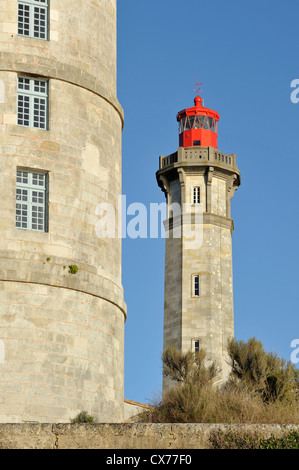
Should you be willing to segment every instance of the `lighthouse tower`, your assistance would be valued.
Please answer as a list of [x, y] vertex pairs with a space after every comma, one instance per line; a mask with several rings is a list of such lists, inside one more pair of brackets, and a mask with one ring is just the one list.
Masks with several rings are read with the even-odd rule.
[[[159, 169], [156, 174], [158, 183], [167, 198], [168, 218], [165, 222], [167, 236], [166, 241], [165, 266], [164, 331], [164, 351], [172, 345], [182, 351], [196, 351], [203, 347], [207, 353], [207, 362], [216, 361], [221, 369], [219, 378], [224, 381], [230, 371], [226, 358], [226, 350], [227, 340], [234, 335], [232, 259], [232, 241], [233, 221], [231, 217], [231, 198], [240, 184], [240, 173], [237, 167], [235, 154], [226, 155], [217, 149], [217, 137], [219, 114], [215, 111], [204, 107], [200, 96], [195, 97], [194, 106], [181, 111], [176, 115], [179, 126], [179, 149], [169, 156], [161, 156]], [[167, 390], [170, 381], [164, 377], [163, 391]], [[182, 215], [177, 213], [173, 208], [179, 205], [182, 209]], [[192, 232], [196, 242], [190, 243]]]
[[117, 99], [116, 86], [116, 0], [9, 0], [0, 3], [0, 229], [0, 422], [68, 422], [82, 411], [87, 411], [98, 422], [123, 422], [124, 391], [124, 327], [126, 312], [121, 277], [121, 240], [100, 238], [96, 234], [98, 208], [101, 203], [112, 205], [118, 218], [118, 197], [121, 193], [121, 138], [123, 123], [123, 111]]

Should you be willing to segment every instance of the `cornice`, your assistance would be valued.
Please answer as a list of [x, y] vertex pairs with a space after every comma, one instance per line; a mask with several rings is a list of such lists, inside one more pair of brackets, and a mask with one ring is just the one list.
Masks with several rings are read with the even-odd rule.
[[66, 82], [85, 89], [99, 96], [109, 103], [117, 112], [119, 114], [122, 124], [122, 128], [124, 125], [124, 111], [117, 98], [112, 92], [102, 86], [98, 78], [75, 66], [60, 62], [56, 57], [45, 59], [40, 63], [37, 61], [33, 61], [33, 57], [29, 55], [24, 55], [19, 56], [14, 53], [10, 53], [3, 51], [0, 54], [0, 71], [5, 72], [12, 72], [20, 74], [25, 74], [35, 76], [44, 77], [48, 79], [54, 79]]

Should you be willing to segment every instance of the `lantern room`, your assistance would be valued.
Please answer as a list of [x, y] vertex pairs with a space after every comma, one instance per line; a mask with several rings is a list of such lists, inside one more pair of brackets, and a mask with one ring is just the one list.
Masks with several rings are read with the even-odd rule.
[[217, 137], [218, 123], [220, 116], [217, 112], [202, 106], [202, 99], [200, 96], [196, 96], [194, 100], [194, 107], [188, 108], [179, 112], [177, 115], [177, 120], [179, 124], [179, 146], [184, 147], [203, 146], [207, 147], [211, 146], [217, 149]]

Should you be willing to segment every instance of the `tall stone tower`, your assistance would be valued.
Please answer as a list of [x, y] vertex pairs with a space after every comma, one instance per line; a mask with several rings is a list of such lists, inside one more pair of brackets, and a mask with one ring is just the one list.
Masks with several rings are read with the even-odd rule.
[[[194, 106], [178, 113], [177, 118], [179, 125], [179, 146], [178, 151], [168, 156], [161, 156], [157, 179], [159, 185], [166, 195], [168, 208], [167, 230], [165, 262], [164, 338], [164, 351], [171, 345], [182, 351], [205, 349], [207, 353], [207, 362], [215, 361], [220, 365], [222, 381], [227, 377], [229, 369], [226, 359], [226, 340], [234, 335], [232, 262], [232, 240], [233, 222], [230, 209], [231, 199], [240, 182], [240, 174], [236, 165], [236, 155], [225, 155], [217, 149], [217, 130], [219, 118], [219, 113], [202, 106], [202, 100], [198, 95], [194, 101]], [[170, 385], [169, 380], [164, 377], [163, 386], [164, 392]], [[174, 210], [174, 205], [182, 208], [182, 215]]]
[[0, 422], [67, 422], [79, 412], [85, 410], [94, 416], [98, 422], [119, 422], [123, 419], [124, 354], [124, 324], [126, 312], [121, 281], [121, 239], [99, 239], [94, 231], [97, 222], [96, 207], [107, 200], [117, 210], [118, 197], [121, 193], [121, 136], [123, 124], [123, 112], [116, 96], [116, 0], [5, 0], [0, 2], [0, 256]]

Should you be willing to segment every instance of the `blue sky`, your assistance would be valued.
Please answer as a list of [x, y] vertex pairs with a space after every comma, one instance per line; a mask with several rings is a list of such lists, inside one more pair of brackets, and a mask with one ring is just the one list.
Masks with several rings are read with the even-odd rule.
[[[218, 147], [224, 153], [236, 153], [238, 166], [241, 172], [242, 182], [232, 201], [232, 216], [234, 220], [233, 251], [235, 338], [245, 340], [254, 336], [263, 342], [265, 348], [289, 360], [292, 350], [289, 343], [299, 337], [298, 306], [298, 249], [299, 105], [291, 102], [291, 81], [299, 78], [298, 51], [299, 40], [298, 27], [299, 7], [298, 0], [241, 2], [234, 0], [206, 2], [191, 0], [118, 0], [118, 98], [125, 111], [125, 125], [123, 133], [123, 193], [127, 198], [127, 204], [138, 202], [145, 204], [164, 202], [164, 196], [156, 182], [159, 155], [168, 155], [178, 149], [177, 111], [192, 106], [195, 94], [193, 88], [199, 74], [206, 106], [220, 112]], [[128, 239], [123, 239], [123, 283], [128, 312], [125, 337], [125, 398], [146, 403], [161, 391], [162, 376], [160, 359], [163, 345], [164, 259], [164, 239]]]

